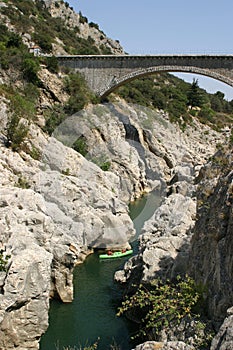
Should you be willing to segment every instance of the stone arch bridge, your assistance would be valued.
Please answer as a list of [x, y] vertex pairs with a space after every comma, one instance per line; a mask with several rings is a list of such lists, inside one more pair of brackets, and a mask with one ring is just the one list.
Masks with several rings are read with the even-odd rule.
[[93, 92], [102, 97], [107, 95], [121, 85], [136, 78], [150, 75], [159, 72], [183, 72], [194, 73], [208, 76], [223, 82], [233, 87], [233, 55], [76, 55], [74, 56], [57, 56], [60, 65], [71, 68], [83, 74], [89, 86]]

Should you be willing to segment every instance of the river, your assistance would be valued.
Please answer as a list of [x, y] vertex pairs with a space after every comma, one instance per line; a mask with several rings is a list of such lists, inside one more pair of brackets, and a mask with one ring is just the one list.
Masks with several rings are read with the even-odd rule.
[[[40, 346], [40, 350], [56, 350], [73, 349], [78, 350], [91, 344], [98, 343], [98, 349], [103, 350], [114, 349], [109, 346], [117, 344], [117, 349], [126, 350], [130, 350], [134, 346], [131, 337], [136, 330], [135, 325], [123, 317], [117, 317], [116, 314], [123, 292], [122, 287], [114, 281], [114, 273], [123, 266], [128, 257], [112, 260], [99, 260], [97, 252], [87, 257], [84, 263], [76, 267], [74, 273], [74, 301], [68, 305], [55, 300], [51, 301], [49, 317], [49, 328], [41, 340]], [[129, 209], [137, 234], [134, 240], [131, 244], [136, 255], [137, 250], [137, 237], [145, 221], [149, 219], [159, 205], [160, 201], [160, 196], [156, 193], [151, 193], [130, 204]]]

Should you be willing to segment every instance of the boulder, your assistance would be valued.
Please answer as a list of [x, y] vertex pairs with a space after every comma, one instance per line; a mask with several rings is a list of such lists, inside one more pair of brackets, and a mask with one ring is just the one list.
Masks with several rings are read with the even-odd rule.
[[190, 229], [194, 226], [196, 206], [195, 201], [189, 197], [185, 197], [180, 194], [173, 194], [164, 200], [163, 204], [157, 209], [152, 217], [145, 223], [139, 238], [139, 251], [138, 258], [134, 258], [130, 267], [128, 262], [124, 268], [125, 273], [119, 271], [115, 275], [116, 279], [122, 282], [130, 281], [130, 270], [138, 269], [141, 273], [140, 280], [146, 282], [156, 277], [171, 278], [175, 276], [179, 273], [183, 274], [186, 268], [191, 237]]

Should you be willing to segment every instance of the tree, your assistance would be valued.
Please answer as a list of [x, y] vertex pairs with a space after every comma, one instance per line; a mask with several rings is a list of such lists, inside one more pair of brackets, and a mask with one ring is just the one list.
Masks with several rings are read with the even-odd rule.
[[192, 107], [190, 108], [197, 107], [201, 107], [203, 104], [203, 99], [202, 94], [198, 85], [198, 79], [193, 79], [193, 81], [191, 85], [190, 89], [187, 94], [188, 101], [188, 105]]
[[224, 93], [223, 93], [219, 91], [216, 92], [216, 93], [211, 96], [211, 108], [216, 111], [219, 112], [225, 111], [224, 110], [226, 100], [225, 102], [224, 98]]
[[9, 120], [7, 124], [6, 131], [6, 138], [7, 138], [6, 142], [6, 146], [12, 148], [13, 151], [19, 151], [21, 148], [23, 142], [27, 136], [29, 128], [24, 124], [20, 122], [20, 118], [17, 114], [13, 114]]
[[59, 69], [58, 60], [55, 56], [49, 56], [51, 57], [46, 57], [46, 59], [47, 69], [52, 73], [58, 73]]
[[40, 67], [38, 60], [35, 60], [34, 57], [27, 57], [23, 60], [22, 65], [23, 75], [26, 80], [36, 85], [39, 83], [39, 79], [37, 75], [38, 71], [39, 71]]
[[44, 52], [50, 53], [52, 50], [52, 36], [49, 32], [45, 32], [41, 31], [44, 29], [40, 29], [40, 32], [35, 32], [33, 36], [33, 38], [35, 41], [40, 47]]
[[82, 110], [86, 104], [90, 102], [94, 103], [97, 102], [97, 98], [95, 102], [95, 97], [88, 87], [86, 82], [83, 76], [79, 73], [74, 73], [66, 77], [65, 82], [65, 90], [70, 96], [68, 101], [66, 105], [65, 106], [65, 112], [68, 114], [73, 114], [80, 110]]
[[9, 36], [7, 43], [7, 48], [14, 47], [18, 48], [22, 45], [22, 41], [21, 37], [17, 34], [13, 33], [12, 32]]

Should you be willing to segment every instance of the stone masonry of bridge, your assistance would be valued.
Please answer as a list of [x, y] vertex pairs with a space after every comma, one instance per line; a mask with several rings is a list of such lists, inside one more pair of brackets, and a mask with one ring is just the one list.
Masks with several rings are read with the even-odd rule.
[[146, 76], [160, 72], [183, 72], [200, 74], [214, 78], [227, 84], [233, 87], [233, 55], [78, 55], [74, 56], [57, 56], [60, 65], [73, 69], [82, 73], [89, 86], [93, 92], [102, 97], [107, 95], [121, 85], [136, 78]]

